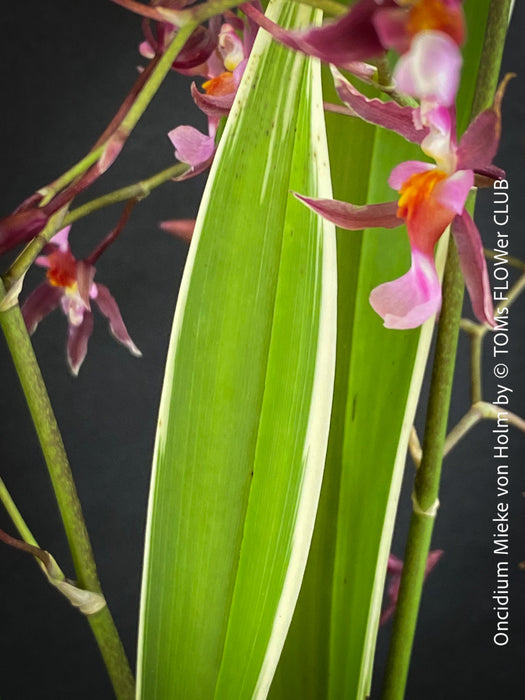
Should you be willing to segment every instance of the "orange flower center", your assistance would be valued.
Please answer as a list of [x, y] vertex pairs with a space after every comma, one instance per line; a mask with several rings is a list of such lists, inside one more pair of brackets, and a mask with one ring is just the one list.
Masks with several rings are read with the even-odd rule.
[[222, 96], [230, 94], [236, 90], [235, 80], [232, 72], [226, 71], [218, 76], [207, 81], [202, 86], [206, 93], [213, 96]]
[[460, 46], [464, 39], [465, 30], [463, 13], [460, 7], [451, 7], [441, 0], [420, 0], [411, 7], [407, 24], [407, 29], [410, 35], [413, 36], [422, 31], [440, 31], [447, 34]]
[[65, 252], [59, 250], [52, 253], [48, 256], [48, 261], [50, 266], [47, 272], [47, 277], [50, 283], [54, 286], [69, 288], [73, 287], [76, 283], [76, 261], [72, 254], [69, 250]]
[[435, 187], [438, 183], [447, 178], [446, 173], [437, 169], [434, 169], [420, 173], [417, 173], [409, 177], [403, 184], [400, 191], [401, 196], [398, 202], [397, 216], [408, 221], [416, 215], [430, 198]]

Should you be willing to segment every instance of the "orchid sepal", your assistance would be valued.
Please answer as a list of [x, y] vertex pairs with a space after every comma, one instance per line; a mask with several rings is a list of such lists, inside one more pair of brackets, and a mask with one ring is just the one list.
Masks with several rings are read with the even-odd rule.
[[474, 313], [478, 320], [490, 327], [495, 327], [494, 314], [490, 284], [481, 238], [477, 227], [466, 210], [460, 215], [455, 217], [451, 226], [451, 231], [457, 247], [461, 269], [469, 295]]
[[360, 206], [337, 200], [310, 198], [293, 192], [295, 197], [315, 212], [341, 228], [348, 230], [362, 230], [368, 228], [379, 227], [391, 229], [401, 226], [405, 222], [397, 216], [397, 202], [392, 202]]
[[385, 102], [377, 98], [367, 98], [354, 87], [340, 72], [333, 64], [331, 68], [336, 90], [341, 101], [357, 116], [369, 123], [380, 126], [397, 133], [410, 142], [420, 144], [429, 133], [428, 127], [419, 124], [419, 108], [402, 106], [393, 101]]

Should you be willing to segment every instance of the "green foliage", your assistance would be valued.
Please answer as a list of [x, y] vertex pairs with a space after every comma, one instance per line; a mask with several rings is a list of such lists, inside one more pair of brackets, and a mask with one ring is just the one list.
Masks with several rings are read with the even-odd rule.
[[[177, 306], [160, 411], [149, 516], [139, 644], [139, 689], [142, 698], [223, 698], [265, 696], [279, 656], [299, 590], [313, 528], [326, 452], [335, 360], [336, 288], [335, 231], [291, 196], [290, 189], [331, 197], [318, 65], [275, 44], [262, 32], [257, 41], [219, 148], [202, 203]], [[273, 13], [281, 23], [302, 27], [311, 22], [315, 12], [289, 3], [283, 7], [275, 3]]]

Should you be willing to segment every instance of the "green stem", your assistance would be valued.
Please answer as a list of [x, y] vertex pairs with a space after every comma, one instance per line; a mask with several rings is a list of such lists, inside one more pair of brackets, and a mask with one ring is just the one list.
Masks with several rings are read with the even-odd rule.
[[65, 217], [69, 206], [65, 206], [50, 218], [44, 229], [33, 239], [29, 242], [2, 277], [3, 283], [5, 288], [5, 292], [9, 292], [24, 276], [34, 261], [38, 256], [46, 244], [63, 226]]
[[471, 372], [471, 401], [474, 404], [482, 400], [482, 373], [481, 369], [482, 363], [482, 350], [484, 334], [472, 333], [470, 340], [471, 344], [470, 352]]
[[[89, 538], [65, 449], [47, 392], [19, 306], [17, 304], [0, 313], [0, 321], [31, 415], [47, 465], [68, 540], [79, 587], [86, 590], [102, 593]], [[124, 650], [108, 608], [105, 606], [101, 611], [87, 616], [112, 681], [117, 698], [128, 699], [134, 698], [134, 682]], [[4, 287], [0, 282], [0, 297], [4, 297]]]
[[107, 206], [124, 201], [135, 198], [140, 200], [148, 196], [153, 189], [166, 182], [183, 174], [188, 170], [188, 166], [182, 163], [178, 163], [154, 175], [149, 178], [101, 196], [69, 212], [63, 221], [64, 225], [69, 225], [82, 218]]
[[168, 47], [151, 72], [136, 98], [119, 125], [117, 129], [108, 133], [104, 139], [82, 159], [49, 186], [40, 190], [45, 196], [44, 202], [49, 201], [58, 192], [64, 188], [101, 158], [109, 142], [118, 133], [128, 136], [139, 121], [170, 69], [172, 64], [199, 22], [193, 19], [189, 23], [181, 27]]
[[[437, 336], [421, 464], [416, 474], [413, 497], [414, 503], [407, 543], [402, 576], [385, 673], [382, 700], [402, 700], [404, 696], [426, 565], [437, 507], [442, 463], [461, 315], [463, 292], [463, 282], [455, 243], [450, 241], [443, 285], [443, 300]], [[510, 0], [491, 0], [472, 111], [472, 118], [490, 104], [495, 91], [508, 22]]]
[[0, 499], [20, 535], [25, 542], [35, 547], [39, 546], [26, 523], [12, 498], [3, 480], [0, 477]]
[[42, 232], [26, 246], [3, 276], [4, 283], [7, 291], [15, 285], [25, 274], [45, 245], [55, 234], [60, 228], [71, 224], [107, 206], [131, 199], [141, 200], [149, 195], [152, 190], [164, 183], [183, 174], [188, 170], [188, 166], [182, 163], [178, 163], [170, 168], [165, 169], [146, 179], [99, 197], [67, 213], [65, 208], [52, 217]]
[[414, 497], [415, 506], [412, 514], [404, 562], [402, 579], [393, 627], [389, 656], [387, 661], [382, 700], [403, 700], [426, 565], [433, 527], [441, 473], [443, 447], [445, 439], [457, 343], [463, 296], [463, 283], [455, 243], [450, 241], [443, 287], [443, 302], [438, 330], [421, 464], [415, 476]]

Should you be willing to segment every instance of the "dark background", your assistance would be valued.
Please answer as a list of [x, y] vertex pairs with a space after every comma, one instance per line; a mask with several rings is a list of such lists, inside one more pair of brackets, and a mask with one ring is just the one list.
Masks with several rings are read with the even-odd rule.
[[[165, 184], [137, 207], [121, 239], [104, 254], [97, 267], [97, 280], [108, 285], [117, 300], [131, 336], [144, 354], [138, 361], [109, 336], [104, 319], [97, 315], [88, 355], [77, 380], [68, 374], [65, 362], [66, 320], [58, 311], [44, 321], [34, 336], [34, 344], [72, 463], [105, 593], [128, 652], [134, 664], [143, 538], [155, 422], [171, 322], [187, 246], [156, 227], [160, 220], [195, 216], [204, 177], [183, 184]], [[63, 172], [88, 151], [137, 77], [140, 20], [106, 0], [55, 0], [49, 3], [31, 0], [2, 7], [0, 143], [0, 215], [6, 215], [24, 198]], [[495, 462], [492, 458], [492, 423], [478, 425], [446, 461], [433, 546], [446, 552], [426, 586], [407, 695], [407, 699], [522, 698], [525, 639], [525, 574], [517, 566], [525, 557], [525, 516], [523, 460], [525, 437], [516, 431], [511, 432], [511, 638], [508, 647], [498, 648], [491, 642], [496, 623], [490, 600], [495, 581], [491, 518], [496, 514]], [[0, 545], [0, 694], [3, 700], [27, 699], [112, 698], [111, 689], [86, 622], [47, 584], [30, 557]], [[41, 545], [52, 553], [65, 571], [73, 571], [47, 474], [4, 341], [0, 341], [2, 477]], [[204, 128], [206, 122], [189, 97], [189, 80], [171, 72], [116, 164], [90, 192], [89, 198], [142, 179], [173, 163], [173, 150], [165, 134], [181, 122]], [[511, 223], [507, 226], [513, 254], [525, 259], [524, 221], [525, 89], [522, 76], [510, 84], [504, 106], [504, 130], [497, 164], [507, 169], [511, 199]], [[512, 307], [510, 328], [512, 409], [525, 417], [525, 298]], [[118, 205], [76, 223], [71, 237], [75, 254], [82, 258], [116, 224], [122, 207]], [[520, 73], [524, 63], [522, 30], [525, 20], [524, 6], [517, 3], [503, 67]], [[455, 423], [469, 407], [468, 344], [461, 338], [452, 419]], [[496, 238], [490, 190], [480, 195], [477, 219], [487, 247], [493, 246]], [[410, 507], [411, 472], [409, 468], [393, 550], [401, 557]], [[485, 354], [487, 401], [496, 398], [489, 336]], [[377, 696], [389, 629], [380, 631], [377, 677], [372, 696]], [[39, 269], [28, 274], [23, 297], [43, 278]], [[8, 518], [0, 507], [0, 527], [16, 535]]]

